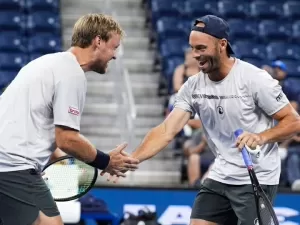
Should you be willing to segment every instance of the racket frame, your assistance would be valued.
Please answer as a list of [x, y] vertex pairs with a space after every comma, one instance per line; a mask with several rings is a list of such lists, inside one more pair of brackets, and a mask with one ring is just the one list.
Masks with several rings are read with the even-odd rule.
[[250, 178], [252, 184], [254, 195], [255, 200], [256, 204], [256, 208], [259, 222], [260, 225], [264, 225], [262, 221], [261, 216], [259, 210], [260, 206], [259, 205], [259, 199], [260, 197], [263, 198], [264, 202], [270, 213], [274, 222], [274, 225], [279, 225], [279, 222], [276, 215], [272, 205], [269, 199], [261, 186], [262, 185], [260, 185], [255, 172], [252, 166], [251, 167], [247, 167]]
[[[259, 205], [259, 197], [263, 198], [267, 208], [268, 208], [275, 225], [279, 225], [279, 222], [276, 215], [272, 205], [269, 199], [266, 194], [263, 190], [257, 178], [256, 174], [254, 170], [253, 165], [251, 158], [251, 156], [246, 147], [245, 146], [242, 150], [242, 155], [249, 174], [253, 189], [256, 206], [257, 214], [259, 222], [260, 225], [264, 225], [262, 222], [259, 210], [260, 206]], [[239, 129], [234, 132], [234, 133], [236, 137], [237, 137], [243, 133], [243, 129]]]
[[[79, 198], [83, 196], [90, 191], [93, 187], [98, 177], [98, 169], [96, 168], [94, 168], [94, 176], [92, 180], [92, 181], [89, 186], [85, 191], [71, 197], [65, 198], [61, 198], [57, 199], [53, 197], [54, 201], [58, 202], [62, 202], [71, 201]], [[47, 164], [46, 165], [43, 169], [42, 171], [45, 171], [47, 168], [56, 163], [67, 159], [77, 160], [79, 160], [74, 157], [70, 156], [63, 156]]]

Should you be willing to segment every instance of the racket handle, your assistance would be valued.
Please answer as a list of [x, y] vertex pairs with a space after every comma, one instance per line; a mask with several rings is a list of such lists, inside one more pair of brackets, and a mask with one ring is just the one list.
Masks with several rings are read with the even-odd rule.
[[[244, 160], [246, 166], [248, 167], [252, 167], [253, 165], [252, 161], [246, 148], [244, 147], [242, 150], [243, 161]], [[234, 132], [234, 133], [236, 137], [236, 138], [243, 133], [243, 130], [241, 129], [239, 129]]]

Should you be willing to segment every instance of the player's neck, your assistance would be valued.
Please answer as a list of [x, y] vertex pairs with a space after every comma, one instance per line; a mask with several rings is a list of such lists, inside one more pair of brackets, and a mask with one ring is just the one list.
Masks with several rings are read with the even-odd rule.
[[210, 80], [215, 81], [220, 81], [224, 79], [230, 72], [235, 62], [235, 58], [232, 57], [228, 58], [227, 57], [221, 60], [221, 62], [220, 69], [208, 74]]
[[91, 56], [91, 52], [89, 48], [71, 47], [68, 51], [74, 54], [79, 64], [83, 70], [85, 72], [89, 71], [89, 65], [92, 57]]

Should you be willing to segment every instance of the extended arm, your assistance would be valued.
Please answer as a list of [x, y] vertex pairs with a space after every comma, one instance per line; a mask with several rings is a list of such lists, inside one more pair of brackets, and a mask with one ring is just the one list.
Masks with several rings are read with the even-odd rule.
[[166, 147], [173, 139], [176, 135], [186, 124], [190, 118], [191, 113], [179, 108], [175, 108], [163, 122], [155, 128], [151, 129], [142, 142], [132, 154], [133, 157], [139, 159], [139, 161], [143, 161], [148, 159], [152, 157], [158, 153]]

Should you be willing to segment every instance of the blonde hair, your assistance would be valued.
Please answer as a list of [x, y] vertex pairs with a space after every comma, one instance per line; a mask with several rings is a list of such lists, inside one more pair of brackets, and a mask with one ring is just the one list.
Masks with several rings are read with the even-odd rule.
[[119, 23], [117, 22], [110, 16], [102, 14], [87, 14], [78, 19], [74, 26], [73, 30], [72, 41], [71, 46], [75, 46], [85, 48], [91, 45], [93, 39], [98, 36], [103, 40], [107, 42], [110, 38], [113, 32], [119, 34], [122, 38], [125, 34]]

